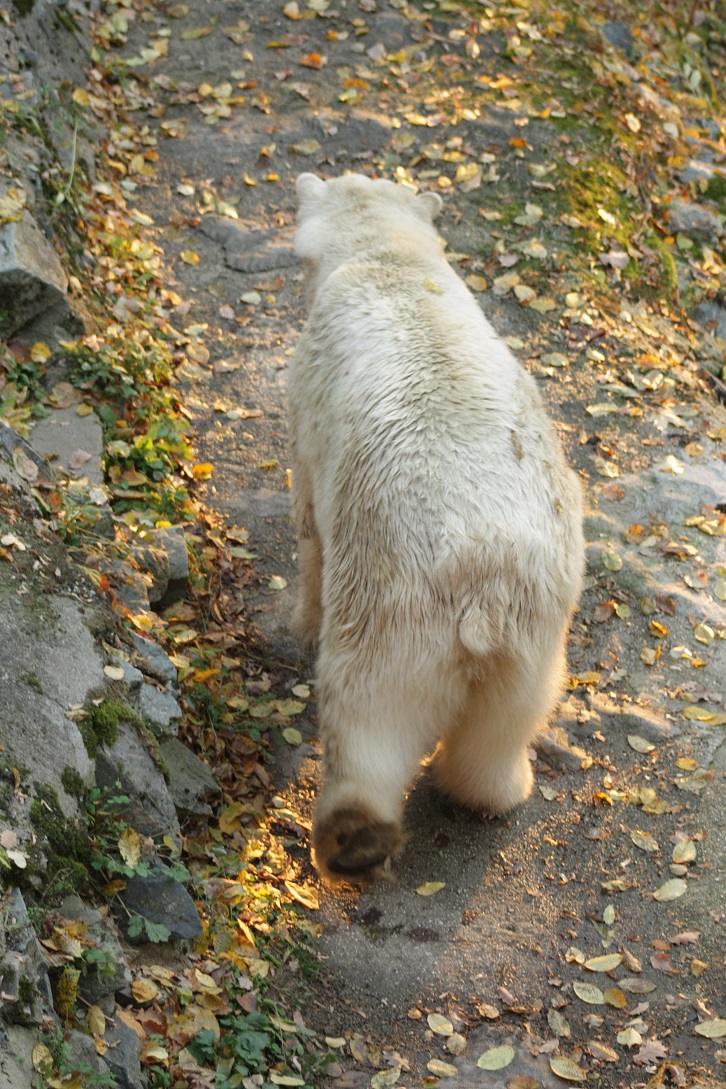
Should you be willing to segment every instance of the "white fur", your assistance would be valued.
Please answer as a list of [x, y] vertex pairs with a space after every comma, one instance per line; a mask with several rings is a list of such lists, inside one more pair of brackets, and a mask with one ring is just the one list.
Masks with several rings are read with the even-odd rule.
[[432, 769], [442, 788], [464, 805], [501, 813], [528, 796], [532, 777], [526, 748], [551, 712], [562, 682], [566, 629], [581, 588], [583, 554], [580, 483], [567, 466], [534, 382], [496, 335], [468, 290], [445, 260], [433, 220], [440, 198], [352, 174], [325, 182], [308, 173], [297, 180], [300, 208], [296, 248], [304, 263], [310, 313], [291, 368], [289, 389], [294, 513], [299, 541], [301, 585], [296, 621], [301, 636], [319, 642], [318, 681], [320, 722], [328, 766], [315, 821], [333, 820], [340, 808], [361, 806], [381, 821], [398, 824], [404, 795], [423, 757], [439, 741]]

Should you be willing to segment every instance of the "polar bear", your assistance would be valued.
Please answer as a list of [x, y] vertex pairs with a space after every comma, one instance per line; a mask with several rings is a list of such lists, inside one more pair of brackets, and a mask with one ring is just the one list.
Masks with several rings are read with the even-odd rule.
[[567, 464], [534, 382], [496, 335], [465, 285], [448, 264], [433, 220], [441, 206], [440, 196], [353, 174], [325, 181], [307, 172], [297, 179], [300, 218], [294, 246], [304, 266], [309, 316], [291, 364], [289, 386], [293, 513], [298, 539], [300, 590], [293, 627], [302, 639], [317, 646], [317, 692], [326, 771], [314, 818], [313, 842], [316, 867], [327, 878], [354, 880], [384, 876], [402, 845], [401, 815], [405, 794], [424, 757], [436, 747], [430, 766], [435, 782], [453, 800], [482, 814], [501, 815], [528, 798], [533, 780], [528, 748], [554, 707], [563, 682], [567, 628], [581, 589], [584, 557], [580, 482]]

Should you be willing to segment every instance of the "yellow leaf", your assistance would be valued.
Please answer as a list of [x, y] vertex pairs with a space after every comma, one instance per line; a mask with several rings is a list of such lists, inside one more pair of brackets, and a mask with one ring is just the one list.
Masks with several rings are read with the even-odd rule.
[[427, 1064], [427, 1068], [431, 1073], [440, 1078], [450, 1078], [457, 1077], [459, 1072], [457, 1067], [438, 1059], [431, 1059]]
[[370, 1089], [388, 1089], [396, 1084], [401, 1074], [401, 1067], [397, 1066], [387, 1070], [379, 1072], [371, 1077]]
[[199, 255], [194, 251], [186, 249], [180, 253], [180, 259], [186, 264], [193, 266], [199, 265], [200, 259]]
[[205, 462], [196, 464], [192, 468], [192, 474], [195, 480], [206, 480], [210, 478], [214, 470], [214, 466], [211, 463]]
[[481, 1069], [492, 1071], [502, 1069], [511, 1064], [515, 1057], [516, 1053], [514, 1048], [509, 1045], [502, 1045], [497, 1047], [491, 1048], [482, 1054], [477, 1061], [477, 1067]]
[[558, 1077], [571, 1081], [581, 1082], [586, 1080], [587, 1074], [570, 1058], [559, 1056], [554, 1056], [550, 1058], [550, 1066], [552, 1070]]
[[453, 1033], [453, 1023], [446, 1017], [437, 1013], [430, 1013], [427, 1018], [428, 1024], [431, 1030], [438, 1035], [449, 1036]]
[[578, 981], [573, 982], [573, 989], [575, 993], [584, 1003], [595, 1005], [600, 1005], [604, 1004], [604, 997], [602, 991], [595, 985], [589, 983]]
[[710, 626], [704, 623], [697, 623], [693, 630], [694, 638], [699, 642], [705, 645], [710, 645], [713, 641], [715, 637], [715, 632]]
[[708, 1038], [720, 1038], [726, 1035], [726, 1019], [722, 1018], [717, 1018], [712, 1020], [703, 1022], [698, 1025], [694, 1028], [694, 1032], [699, 1035]]
[[317, 893], [315, 889], [308, 886], [303, 886], [291, 881], [285, 881], [285, 886], [290, 895], [297, 901], [306, 907], [312, 910], [316, 910], [320, 907]]
[[106, 1019], [103, 1011], [98, 1005], [90, 1005], [86, 1012], [86, 1019], [88, 1027], [94, 1036], [104, 1036], [106, 1025]]
[[141, 842], [138, 834], [132, 827], [126, 827], [119, 838], [118, 843], [119, 851], [124, 862], [130, 867], [134, 868], [140, 859], [141, 851]]
[[147, 978], [141, 977], [132, 982], [132, 994], [138, 1003], [143, 1004], [151, 1002], [156, 998], [159, 993], [159, 989], [153, 981]]
[[42, 1044], [38, 1044], [33, 1048], [32, 1055], [32, 1061], [34, 1069], [46, 1076], [52, 1072], [53, 1066], [53, 1060], [52, 1055], [48, 1047]]
[[667, 881], [653, 893], [653, 898], [660, 902], [670, 902], [684, 895], [687, 890], [687, 882], [683, 879], [677, 877]]
[[187, 41], [196, 40], [211, 34], [213, 30], [213, 26], [203, 27], [190, 28], [182, 31], [180, 36], [182, 40]]
[[425, 897], [433, 895], [442, 890], [445, 886], [445, 882], [437, 881], [431, 881], [423, 884], [416, 888], [416, 893]]
[[224, 834], [230, 834], [240, 828], [240, 817], [244, 811], [244, 806], [238, 802], [233, 802], [223, 811], [219, 818], [219, 829]]
[[82, 88], [75, 88], [71, 95], [72, 100], [78, 105], [82, 107], [89, 107], [89, 96], [87, 91]]
[[33, 362], [42, 363], [46, 361], [52, 355], [51, 350], [48, 345], [41, 341], [36, 341], [31, 348], [31, 358]]
[[623, 992], [617, 987], [607, 988], [603, 993], [603, 996], [606, 1003], [614, 1008], [621, 1009], [627, 1005], [627, 999]]
[[286, 727], [281, 731], [286, 742], [292, 746], [296, 747], [303, 743], [303, 737], [299, 730], [293, 727]]
[[295, 716], [300, 714], [306, 710], [306, 704], [300, 702], [292, 699], [277, 700], [276, 706], [279, 713], [286, 716]]
[[622, 962], [623, 958], [621, 954], [614, 953], [588, 959], [584, 963], [584, 967], [589, 970], [595, 972], [608, 972], [619, 966]]

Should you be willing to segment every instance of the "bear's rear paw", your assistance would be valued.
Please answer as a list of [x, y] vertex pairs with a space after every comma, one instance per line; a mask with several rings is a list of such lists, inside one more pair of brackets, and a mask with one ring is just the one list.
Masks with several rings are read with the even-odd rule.
[[321, 873], [332, 881], [391, 880], [391, 861], [399, 852], [403, 843], [401, 829], [397, 823], [379, 821], [367, 810], [359, 805], [336, 810], [315, 824], [314, 831], [314, 846], [316, 866]]

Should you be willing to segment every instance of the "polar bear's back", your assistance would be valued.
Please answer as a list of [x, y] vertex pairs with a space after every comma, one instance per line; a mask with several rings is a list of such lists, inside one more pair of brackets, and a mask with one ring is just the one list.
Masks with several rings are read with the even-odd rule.
[[421, 608], [458, 597], [452, 623], [468, 612], [471, 649], [477, 644], [478, 607], [485, 604], [484, 628], [500, 628], [502, 641], [513, 623], [524, 624], [537, 608], [568, 612], [579, 588], [579, 486], [563, 460], [552, 424], [545, 415], [535, 384], [495, 334], [470, 294], [443, 259], [426, 254], [419, 260], [392, 251], [388, 260], [354, 260], [339, 266], [321, 286], [292, 367], [290, 397], [296, 443], [313, 468], [315, 517], [338, 578], [335, 600], [364, 602], [359, 586], [374, 581], [379, 603], [388, 599], [392, 610]]

